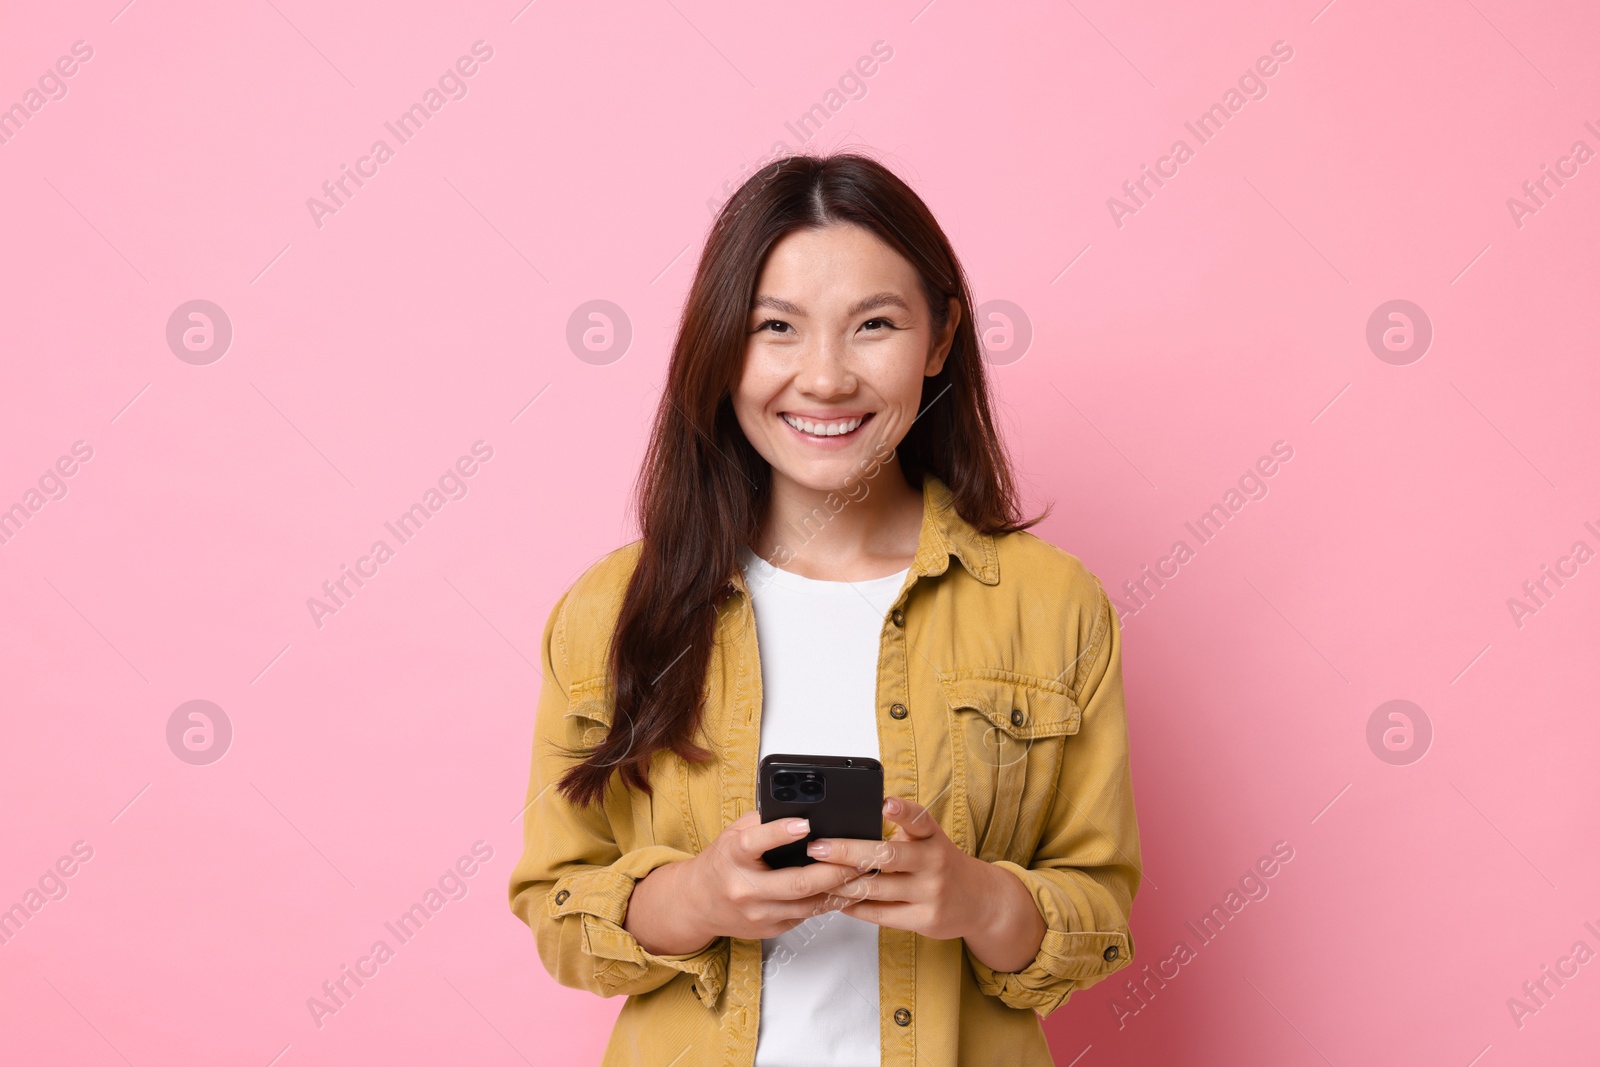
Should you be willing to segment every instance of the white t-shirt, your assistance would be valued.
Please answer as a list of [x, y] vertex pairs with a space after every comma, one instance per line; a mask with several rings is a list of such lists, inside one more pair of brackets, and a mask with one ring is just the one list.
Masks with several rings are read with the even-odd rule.
[[[742, 560], [754, 608], [763, 692], [760, 757], [776, 753], [879, 757], [876, 713], [878, 655], [884, 618], [902, 589], [907, 572], [861, 582], [822, 581], [782, 571], [746, 550]], [[780, 936], [763, 940], [763, 977], [755, 1067], [880, 1067], [878, 926], [834, 911], [813, 917]]]

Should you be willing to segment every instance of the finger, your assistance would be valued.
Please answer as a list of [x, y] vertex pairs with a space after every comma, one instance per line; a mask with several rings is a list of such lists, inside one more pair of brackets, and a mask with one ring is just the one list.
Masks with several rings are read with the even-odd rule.
[[796, 900], [772, 901], [762, 912], [762, 921], [790, 930], [814, 918], [825, 918], [852, 902], [830, 894], [825, 893]]
[[912, 869], [914, 862], [912, 851], [905, 840], [877, 841], [858, 839], [820, 838], [807, 844], [807, 854], [815, 859], [861, 871], [873, 870], [900, 871]]
[[788, 916], [774, 916], [758, 924], [749, 932], [754, 936], [762, 938], [775, 937], [792, 931], [812, 920], [815, 916], [808, 914]]
[[885, 800], [883, 811], [886, 818], [900, 828], [911, 839], [927, 839], [943, 832], [937, 822], [925, 807], [914, 801], [906, 798], [891, 797]]
[[841, 909], [839, 913], [881, 926], [905, 930], [914, 930], [916, 905], [894, 902], [865, 901]]
[[[754, 863], [767, 851], [803, 838], [809, 831], [809, 821], [805, 819], [787, 818], [765, 823], [752, 823], [742, 827], [734, 837], [736, 857], [748, 865]], [[738, 819], [730, 827], [737, 825]]]
[[805, 899], [829, 892], [859, 874], [851, 868], [820, 863], [764, 872], [758, 872], [751, 875], [753, 883], [765, 899], [779, 901], [792, 901]]
[[806, 918], [824, 916], [839, 910], [853, 902], [831, 892], [827, 892], [791, 903], [793, 907]]
[[834, 895], [854, 903], [867, 901], [913, 902], [917, 878], [912, 874], [869, 874], [851, 880], [833, 890]]

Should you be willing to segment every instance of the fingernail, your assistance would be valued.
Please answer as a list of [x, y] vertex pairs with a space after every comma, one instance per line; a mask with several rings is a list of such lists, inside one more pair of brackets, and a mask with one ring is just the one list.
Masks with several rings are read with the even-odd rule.
[[891, 815], [899, 814], [901, 810], [901, 802], [896, 798], [891, 797], [886, 800], [884, 806], [885, 813]]
[[806, 851], [811, 857], [820, 859], [825, 858], [830, 854], [830, 847], [825, 843], [821, 841], [814, 841], [808, 845]]
[[809, 820], [805, 819], [793, 819], [788, 822], [787, 827], [788, 831], [794, 835], [801, 835], [809, 832], [810, 827]]

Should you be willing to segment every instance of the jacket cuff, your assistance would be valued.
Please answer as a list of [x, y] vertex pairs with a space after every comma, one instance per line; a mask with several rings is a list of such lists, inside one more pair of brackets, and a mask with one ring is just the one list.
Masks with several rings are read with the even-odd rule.
[[1071, 929], [1077, 916], [1067, 914], [1061, 907], [1057, 888], [1047, 876], [1009, 861], [994, 861], [994, 865], [1011, 871], [1025, 884], [1048, 927], [1036, 957], [1020, 972], [997, 972], [974, 957], [969, 948], [966, 953], [980, 990], [1014, 1008], [1033, 1009], [1043, 1018], [1059, 1008], [1074, 990], [1087, 987], [1131, 964], [1133, 952], [1132, 938], [1126, 928], [1101, 931]]
[[601, 963], [597, 974], [603, 984], [621, 986], [634, 984], [653, 972], [671, 971], [692, 974], [694, 994], [708, 1007], [714, 1007], [725, 983], [729, 958], [729, 940], [723, 936], [697, 952], [683, 955], [658, 955], [645, 951], [623, 925], [635, 883], [660, 865], [693, 858], [686, 852], [661, 846], [652, 846], [632, 851], [608, 867], [581, 871], [557, 880], [546, 893], [546, 910], [551, 919], [581, 922], [583, 950]]

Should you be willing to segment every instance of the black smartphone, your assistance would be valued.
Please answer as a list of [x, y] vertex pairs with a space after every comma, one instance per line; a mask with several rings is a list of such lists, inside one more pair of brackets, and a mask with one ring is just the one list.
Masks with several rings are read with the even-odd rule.
[[772, 868], [790, 867], [818, 862], [804, 852], [806, 844], [817, 837], [882, 840], [883, 776], [882, 764], [872, 758], [792, 754], [772, 754], [759, 761], [757, 806], [762, 823], [798, 817], [810, 820], [810, 831], [806, 837], [762, 854], [765, 862]]

